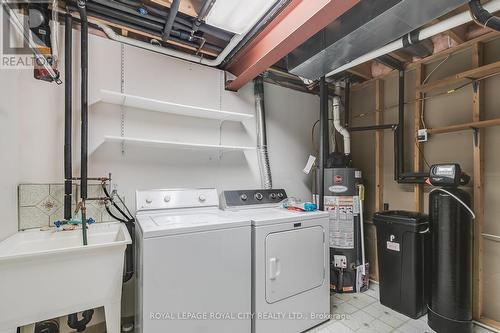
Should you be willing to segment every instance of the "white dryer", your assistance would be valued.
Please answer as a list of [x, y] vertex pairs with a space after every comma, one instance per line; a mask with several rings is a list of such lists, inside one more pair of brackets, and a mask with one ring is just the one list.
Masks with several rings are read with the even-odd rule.
[[230, 212], [220, 211], [218, 196], [215, 189], [196, 189], [194, 190], [156, 190], [138, 191], [136, 195], [137, 208], [136, 259], [137, 264], [136, 315], [137, 332], [152, 333], [241, 333], [251, 333], [251, 229], [249, 219]]
[[328, 212], [299, 212], [278, 208], [279, 202], [287, 196], [284, 190], [254, 190], [250, 191], [224, 191], [221, 202], [224, 209], [239, 212], [243, 218], [252, 219], [252, 333], [271, 333], [282, 332], [291, 333], [302, 332], [323, 322], [329, 320], [330, 312], [329, 275], [329, 247], [328, 243], [329, 227]]

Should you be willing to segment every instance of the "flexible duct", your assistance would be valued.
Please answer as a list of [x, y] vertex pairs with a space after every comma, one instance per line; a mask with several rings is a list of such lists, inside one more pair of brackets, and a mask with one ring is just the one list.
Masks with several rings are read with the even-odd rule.
[[346, 155], [350, 155], [351, 151], [350, 146], [350, 134], [348, 130], [341, 125], [340, 120], [340, 97], [336, 95], [333, 99], [333, 110], [334, 126], [337, 131], [343, 136], [344, 142], [344, 154]]
[[500, 32], [500, 18], [493, 16], [492, 14], [482, 7], [480, 0], [470, 0], [469, 5], [470, 11], [475, 20], [478, 24], [492, 29]]
[[264, 93], [263, 80], [262, 76], [258, 76], [254, 81], [254, 90], [255, 104], [256, 120], [257, 142], [257, 151], [262, 187], [265, 189], [272, 189], [272, 181], [267, 144], [266, 124], [265, 117]]

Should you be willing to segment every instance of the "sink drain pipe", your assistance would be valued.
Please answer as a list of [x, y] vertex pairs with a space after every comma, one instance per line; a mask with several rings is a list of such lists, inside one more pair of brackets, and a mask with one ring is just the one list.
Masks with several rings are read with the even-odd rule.
[[259, 75], [254, 81], [254, 88], [255, 106], [256, 118], [257, 140], [257, 150], [260, 173], [261, 181], [261, 186], [265, 189], [272, 189], [272, 179], [267, 146], [267, 140], [265, 112], [264, 88], [262, 75]]

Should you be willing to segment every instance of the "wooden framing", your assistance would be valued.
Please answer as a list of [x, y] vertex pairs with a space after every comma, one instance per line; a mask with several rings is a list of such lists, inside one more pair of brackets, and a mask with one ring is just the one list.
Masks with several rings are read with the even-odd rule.
[[471, 69], [446, 78], [422, 85], [416, 90], [420, 91], [422, 93], [430, 92], [434, 92], [456, 85], [464, 84], [470, 82], [474, 80], [480, 79], [492, 74], [500, 72], [500, 61], [483, 66], [479, 66]]
[[[484, 129], [479, 129], [476, 127], [474, 136], [473, 149], [473, 174], [474, 188], [473, 192], [474, 202], [474, 211], [476, 215], [474, 222], [474, 274], [473, 311], [473, 317], [477, 320], [481, 319], [483, 299], [483, 283], [482, 279], [483, 273], [483, 241], [482, 237], [484, 218], [484, 190], [483, 186], [484, 182], [484, 154], [482, 148], [484, 145]], [[483, 96], [482, 92], [485, 81], [475, 83], [473, 94], [473, 114], [472, 116], [473, 122], [480, 122], [483, 118]], [[472, 64], [473, 68], [480, 68], [483, 64], [483, 43], [475, 43], [472, 49]]]
[[[384, 183], [383, 174], [383, 147], [384, 143], [383, 136], [383, 130], [376, 130], [375, 133], [375, 211], [379, 212], [383, 210], [383, 181]], [[376, 110], [375, 119], [377, 125], [383, 124], [384, 122], [383, 112], [385, 108], [384, 101], [385, 92], [384, 87], [384, 80], [377, 80], [375, 83], [375, 106]], [[374, 258], [375, 262], [373, 265], [373, 271], [374, 279], [378, 281], [379, 279], [378, 258], [377, 241], [377, 237], [375, 232], [375, 253]]]
[[496, 126], [500, 126], [500, 118], [496, 118], [496, 119], [476, 121], [463, 124], [454, 125], [443, 127], [436, 128], [427, 130], [428, 134], [438, 134], [449, 133], [467, 130], [481, 129], [484, 128]]
[[[414, 153], [414, 161], [413, 165], [414, 169], [414, 172], [422, 172], [422, 156], [421, 151], [423, 148], [417, 140], [417, 132], [421, 127], [422, 107], [424, 102], [422, 98], [424, 95], [419, 89], [423, 83], [424, 69], [423, 63], [416, 66], [416, 92], [415, 99], [416, 97], [414, 116], [414, 138], [415, 142]], [[415, 210], [418, 212], [423, 212], [424, 205], [423, 204], [423, 184], [414, 184], [414, 192]]]
[[[192, 2], [194, 1], [190, 0], [182, 0], [180, 3], [179, 8], [179, 12], [186, 14], [193, 17], [197, 17], [199, 15], [198, 14]], [[172, 0], [151, 0], [151, 2], [155, 3], [162, 6], [170, 8], [171, 4], [172, 4]]]

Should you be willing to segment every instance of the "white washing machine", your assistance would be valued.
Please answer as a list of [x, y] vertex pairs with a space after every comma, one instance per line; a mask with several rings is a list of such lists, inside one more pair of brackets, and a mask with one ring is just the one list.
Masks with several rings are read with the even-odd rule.
[[327, 212], [299, 212], [278, 208], [279, 202], [287, 196], [284, 190], [254, 190], [250, 191], [223, 191], [221, 203], [224, 210], [240, 212], [241, 217], [252, 219], [252, 333], [269, 333], [284, 332], [289, 333], [302, 332], [330, 319], [330, 301], [329, 282], [330, 278], [328, 237], [329, 233], [329, 217]]
[[234, 213], [221, 211], [219, 207], [218, 195], [215, 189], [195, 189], [193, 190], [156, 190], [138, 191], [136, 195], [137, 208], [136, 259], [137, 282], [136, 297], [136, 332], [153, 333], [241, 333], [251, 333], [251, 228], [249, 220]]

